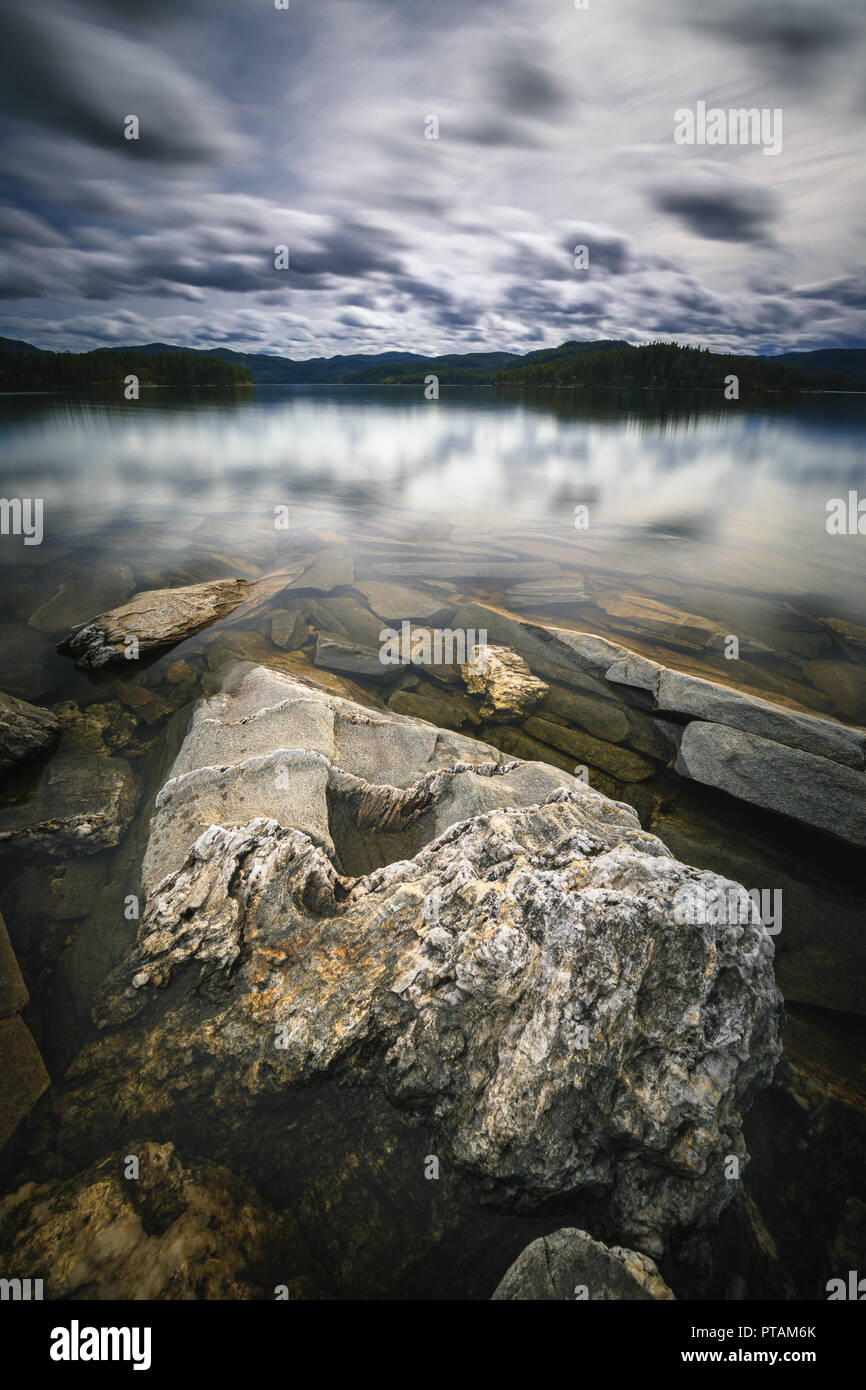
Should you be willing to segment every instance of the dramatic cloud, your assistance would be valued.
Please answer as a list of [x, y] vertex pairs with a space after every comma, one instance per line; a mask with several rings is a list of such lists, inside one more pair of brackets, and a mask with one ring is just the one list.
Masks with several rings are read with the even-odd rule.
[[[866, 13], [859, 0], [696, 3], [692, 0], [626, 0], [577, 11], [568, 0], [436, 0], [298, 0], [279, 11], [267, 0], [54, 0], [50, 6], [7, 0], [0, 99], [4, 170], [0, 183], [0, 332], [53, 348], [158, 340], [201, 346], [217, 343], [299, 357], [361, 351], [525, 350], [571, 338], [674, 339], [722, 348], [761, 351], [864, 341], [862, 127]], [[783, 111], [782, 150], [770, 159], [756, 146], [679, 146], [673, 139], [676, 110], [698, 103]], [[139, 117], [139, 140], [123, 138], [129, 115]], [[289, 247], [288, 269], [276, 268], [279, 246]]]
[[737, 177], [728, 171], [705, 164], [685, 168], [677, 181], [671, 180], [653, 192], [653, 202], [658, 209], [679, 218], [684, 226], [696, 235], [713, 240], [741, 242], [757, 242], [766, 240], [777, 212], [777, 201], [768, 188]]

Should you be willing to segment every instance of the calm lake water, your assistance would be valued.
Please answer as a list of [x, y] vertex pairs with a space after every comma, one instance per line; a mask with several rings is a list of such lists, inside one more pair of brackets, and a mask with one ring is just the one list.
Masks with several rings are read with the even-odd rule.
[[[274, 524], [276, 507], [289, 508], [291, 532], [306, 531], [350, 547], [358, 573], [405, 555], [415, 584], [425, 576], [416, 567], [460, 559], [468, 572], [445, 583], [454, 593], [512, 603], [521, 563], [548, 562], [560, 567], [550, 594], [537, 591], [518, 610], [542, 620], [606, 633], [665, 658], [671, 620], [644, 602], [699, 616], [744, 639], [739, 664], [711, 646], [674, 644], [671, 662], [845, 719], [863, 715], [849, 680], [845, 697], [832, 690], [834, 673], [811, 664], [862, 663], [865, 649], [824, 631], [824, 619], [866, 625], [863, 537], [827, 534], [827, 501], [865, 485], [866, 397], [814, 395], [792, 403], [723, 403], [706, 393], [501, 393], [488, 388], [444, 388], [439, 402], [427, 402], [420, 387], [258, 387], [254, 390], [144, 391], [138, 403], [100, 397], [37, 395], [0, 397], [3, 496], [43, 498], [45, 540], [37, 548], [12, 535], [0, 538], [6, 685], [34, 699], [63, 687], [70, 663], [53, 656], [53, 645], [73, 621], [83, 621], [141, 589], [233, 574], [252, 577], [276, 566], [288, 536]], [[470, 574], [485, 560], [517, 562], [513, 581]], [[645, 605], [638, 614], [625, 611], [641, 595]]]

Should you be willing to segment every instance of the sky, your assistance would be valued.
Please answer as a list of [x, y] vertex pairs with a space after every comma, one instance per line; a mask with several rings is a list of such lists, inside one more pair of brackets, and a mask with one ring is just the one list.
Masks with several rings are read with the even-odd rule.
[[[745, 353], [866, 345], [864, 122], [866, 115], [866, 5], [857, 0], [585, 0], [425, 0], [253, 0], [4, 0], [0, 57], [0, 334], [58, 350], [161, 341], [193, 347], [221, 346], [300, 358], [362, 352], [527, 351], [572, 339], [668, 340]], [[759, 144], [680, 144], [674, 138], [678, 110], [708, 107], [781, 111], [782, 150], [768, 156]], [[130, 115], [138, 117], [138, 140], [124, 138]], [[280, 246], [288, 247], [288, 269], [275, 266]], [[588, 247], [588, 266], [575, 264], [578, 245]]]

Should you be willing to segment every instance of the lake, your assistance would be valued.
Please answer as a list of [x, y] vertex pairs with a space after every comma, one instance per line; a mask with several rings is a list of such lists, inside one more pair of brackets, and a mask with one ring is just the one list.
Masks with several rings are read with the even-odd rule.
[[[721, 679], [842, 717], [860, 712], [827, 665], [863, 660], [857, 648], [796, 637], [796, 616], [866, 624], [862, 538], [827, 534], [827, 503], [863, 483], [866, 404], [863, 397], [814, 395], [790, 404], [761, 405], [707, 400], [708, 393], [502, 393], [483, 388], [444, 388], [439, 401], [426, 401], [419, 387], [258, 387], [250, 392], [146, 390], [137, 403], [99, 397], [8, 396], [0, 400], [3, 496], [43, 498], [45, 540], [38, 549], [11, 535], [0, 538], [5, 620], [13, 689], [33, 699], [53, 693], [65, 682], [51, 649], [68, 621], [83, 621], [139, 589], [221, 576], [262, 574], [278, 555], [287, 532], [275, 530], [275, 508], [287, 508], [289, 528], [342, 537], [358, 560], [400, 545], [416, 549], [414, 578], [426, 560], [489, 558], [550, 561], [602, 604], [544, 593], [520, 610], [538, 619], [617, 635], [655, 653], [664, 648], [671, 623], [652, 607], [632, 616], [615, 600], [628, 593], [710, 620], [741, 638], [741, 664], [702, 646], [691, 648], [690, 662]], [[460, 593], [497, 597], [503, 588], [469, 575], [458, 577]], [[59, 586], [64, 583], [64, 601], [28, 626]]]

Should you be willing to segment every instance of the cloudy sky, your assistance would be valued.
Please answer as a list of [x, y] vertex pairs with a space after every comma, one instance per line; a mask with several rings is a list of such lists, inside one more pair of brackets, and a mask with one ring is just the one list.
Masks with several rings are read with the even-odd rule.
[[[4, 0], [0, 93], [4, 157], [0, 199], [0, 333], [55, 349], [162, 340], [192, 346], [223, 345], [299, 358], [347, 352], [527, 350], [575, 338], [667, 339], [747, 351], [865, 345], [863, 120], [866, 115], [866, 6], [859, 0], [595, 0], [579, 11], [572, 0], [293, 0], [282, 10], [270, 0]], [[782, 152], [768, 157], [758, 145], [686, 146], [674, 143], [674, 112], [702, 101], [710, 106], [782, 109]], [[573, 249], [588, 245], [590, 268], [575, 269]], [[139, 117], [140, 139], [124, 139], [126, 116]], [[289, 246], [289, 270], [273, 266], [278, 245]], [[432, 115], [438, 119], [439, 139], [424, 138]]]

